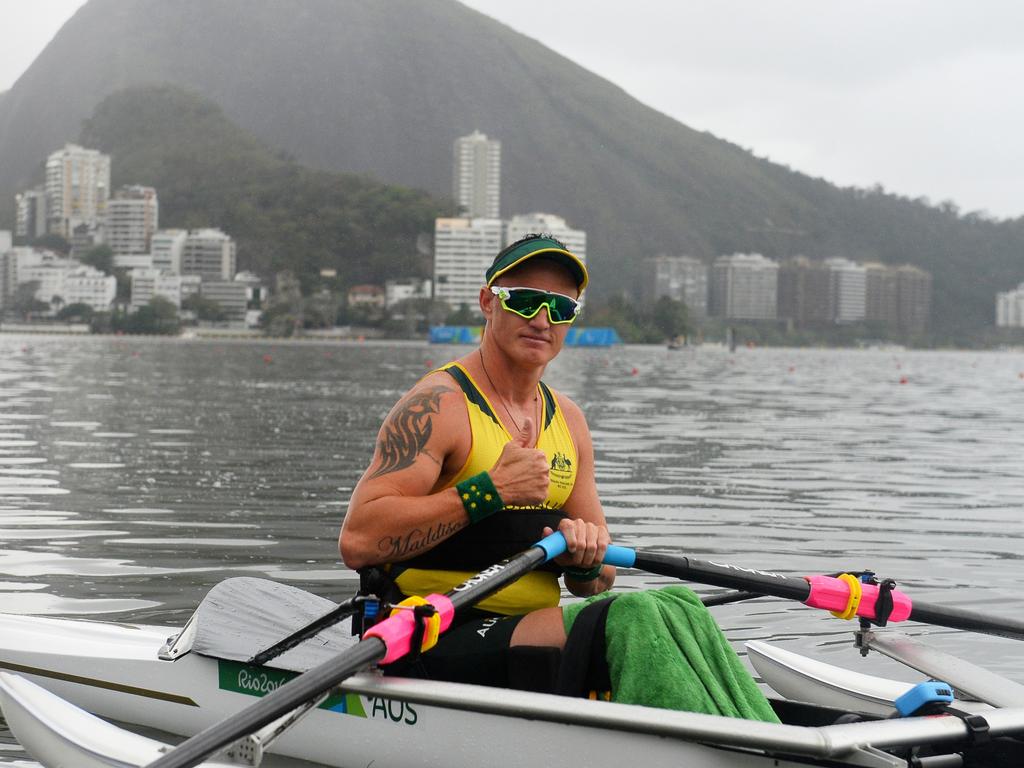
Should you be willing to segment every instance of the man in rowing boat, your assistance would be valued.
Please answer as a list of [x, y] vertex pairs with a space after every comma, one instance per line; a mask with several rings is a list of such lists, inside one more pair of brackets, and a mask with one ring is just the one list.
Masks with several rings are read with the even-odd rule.
[[559, 572], [571, 593], [585, 597], [610, 589], [616, 569], [600, 565], [610, 539], [595, 482], [593, 448], [585, 417], [576, 403], [541, 382], [547, 364], [559, 354], [589, 278], [583, 262], [555, 238], [532, 234], [500, 251], [487, 271], [478, 299], [486, 324], [479, 348], [421, 379], [392, 409], [380, 429], [373, 460], [354, 490], [338, 544], [345, 563], [355, 569], [382, 568], [398, 591], [407, 596], [446, 592], [486, 566], [521, 551], [555, 529], [564, 533], [569, 550], [550, 567], [533, 571], [482, 603], [413, 667], [401, 672], [471, 682], [506, 685], [509, 648], [541, 647], [562, 648], [566, 639], [560, 602]]

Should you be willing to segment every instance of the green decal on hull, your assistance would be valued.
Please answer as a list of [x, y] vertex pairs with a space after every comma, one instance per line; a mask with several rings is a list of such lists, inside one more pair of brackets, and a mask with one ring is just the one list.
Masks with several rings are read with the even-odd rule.
[[[251, 665], [225, 660], [218, 660], [219, 689], [258, 697], [262, 697], [297, 676], [295, 672]], [[321, 708], [366, 718], [366, 712], [358, 694], [349, 693], [332, 695], [319, 706]]]

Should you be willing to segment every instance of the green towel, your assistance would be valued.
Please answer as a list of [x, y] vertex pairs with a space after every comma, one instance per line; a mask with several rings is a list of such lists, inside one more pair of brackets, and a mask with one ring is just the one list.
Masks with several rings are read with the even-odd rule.
[[606, 647], [613, 701], [676, 710], [696, 712], [777, 723], [778, 717], [697, 595], [687, 587], [673, 586], [664, 589], [614, 595], [607, 593], [562, 608], [567, 634], [580, 610], [593, 601], [616, 597], [608, 612], [606, 630]]

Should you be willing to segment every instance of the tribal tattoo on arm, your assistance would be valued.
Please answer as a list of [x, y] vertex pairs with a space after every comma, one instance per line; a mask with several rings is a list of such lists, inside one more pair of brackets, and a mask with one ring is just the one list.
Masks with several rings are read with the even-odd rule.
[[432, 386], [412, 393], [399, 403], [386, 422], [378, 439], [377, 450], [381, 458], [381, 465], [370, 475], [371, 479], [404, 469], [412, 465], [422, 452], [440, 465], [439, 460], [424, 450], [432, 434], [432, 415], [439, 413], [441, 395], [454, 390], [444, 386]]

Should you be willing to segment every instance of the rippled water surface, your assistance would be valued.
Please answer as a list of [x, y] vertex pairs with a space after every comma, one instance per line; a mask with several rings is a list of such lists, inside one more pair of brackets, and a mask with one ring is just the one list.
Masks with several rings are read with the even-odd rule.
[[[184, 621], [208, 589], [226, 576], [252, 574], [283, 580], [337, 599], [354, 591], [355, 577], [339, 563], [335, 540], [351, 489], [369, 458], [378, 425], [396, 398], [425, 371], [467, 351], [463, 347], [27, 337], [0, 335], [0, 611], [177, 625]], [[545, 381], [577, 400], [589, 417], [596, 450], [598, 484], [613, 535], [619, 543], [797, 574], [867, 568], [897, 579], [903, 589], [924, 600], [1019, 617], [1024, 564], [1024, 355], [1017, 353], [785, 350], [624, 347], [601, 351], [567, 350], [549, 369]], [[849, 624], [798, 605], [766, 599], [713, 609], [731, 641], [773, 638], [788, 647], [867, 672], [900, 675], [902, 670], [874, 655], [863, 661], [849, 647]], [[1024, 646], [1004, 640], [912, 624], [933, 643], [1024, 682]], [[0, 720], [0, 764], [28, 764]], [[617, 583], [627, 589], [668, 583], [659, 577], [627, 571]]]

